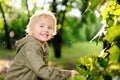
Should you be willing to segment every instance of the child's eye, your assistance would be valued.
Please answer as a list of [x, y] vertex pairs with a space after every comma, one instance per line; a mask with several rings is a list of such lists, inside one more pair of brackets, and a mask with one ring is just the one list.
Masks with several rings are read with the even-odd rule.
[[44, 26], [38, 26], [42, 28]]
[[53, 29], [53, 27], [48, 27], [49, 29]]

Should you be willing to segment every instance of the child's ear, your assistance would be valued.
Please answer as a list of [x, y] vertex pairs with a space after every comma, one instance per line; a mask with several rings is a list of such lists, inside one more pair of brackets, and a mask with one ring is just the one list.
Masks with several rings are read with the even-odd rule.
[[33, 28], [29, 28], [29, 31], [30, 35], [33, 35], [34, 31], [33, 33]]

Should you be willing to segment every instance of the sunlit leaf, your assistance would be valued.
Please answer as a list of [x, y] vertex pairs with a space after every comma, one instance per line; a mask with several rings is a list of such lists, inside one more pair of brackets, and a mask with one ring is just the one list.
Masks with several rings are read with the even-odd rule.
[[112, 64], [108, 67], [113, 70], [117, 70], [120, 69], [120, 65], [118, 64]]
[[116, 16], [120, 16], [120, 5], [116, 4], [116, 1], [112, 0], [113, 1], [109, 1], [109, 3], [106, 9], [101, 13], [103, 17], [103, 20], [109, 18], [111, 14], [112, 15], [114, 16], [112, 17], [115, 21], [116, 17]]
[[119, 9], [113, 10], [110, 11], [110, 14], [113, 14], [117, 16], [120, 16], [120, 7]]
[[116, 38], [117, 40], [119, 36], [120, 38], [120, 25], [115, 25], [117, 26], [113, 26], [111, 27], [106, 29], [107, 31], [107, 33], [105, 37], [103, 38], [106, 40], [110, 43], [115, 42], [113, 41], [117, 41]]
[[110, 60], [110, 63], [119, 63], [120, 61], [119, 62], [120, 54], [119, 56], [120, 52], [120, 48], [119, 48], [115, 45], [114, 45], [108, 50], [106, 51], [110, 52], [110, 58], [109, 56]]

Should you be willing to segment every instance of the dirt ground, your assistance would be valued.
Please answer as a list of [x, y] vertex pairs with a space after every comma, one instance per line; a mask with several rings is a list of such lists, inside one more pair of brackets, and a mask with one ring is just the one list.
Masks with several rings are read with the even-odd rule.
[[12, 59], [0, 59], [0, 75], [5, 74], [7, 70], [12, 62]]

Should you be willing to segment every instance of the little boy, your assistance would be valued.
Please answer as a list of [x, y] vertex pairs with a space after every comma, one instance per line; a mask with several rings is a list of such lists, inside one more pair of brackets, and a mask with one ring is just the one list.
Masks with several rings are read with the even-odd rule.
[[29, 22], [25, 31], [29, 34], [28, 35], [20, 40], [17, 41], [15, 45], [16, 47], [17, 53], [14, 60], [12, 64], [8, 70], [6, 74], [5, 80], [63, 80], [67, 79], [67, 78], [72, 76], [73, 77], [76, 73], [77, 75], [77, 71], [73, 70], [69, 71], [70, 70], [61, 70], [53, 67], [49, 67], [48, 64], [48, 48], [47, 41], [51, 39], [56, 33], [56, 24], [57, 22], [55, 16], [49, 11], [44, 11], [44, 10], [40, 12], [36, 14], [35, 14], [31, 17]]

